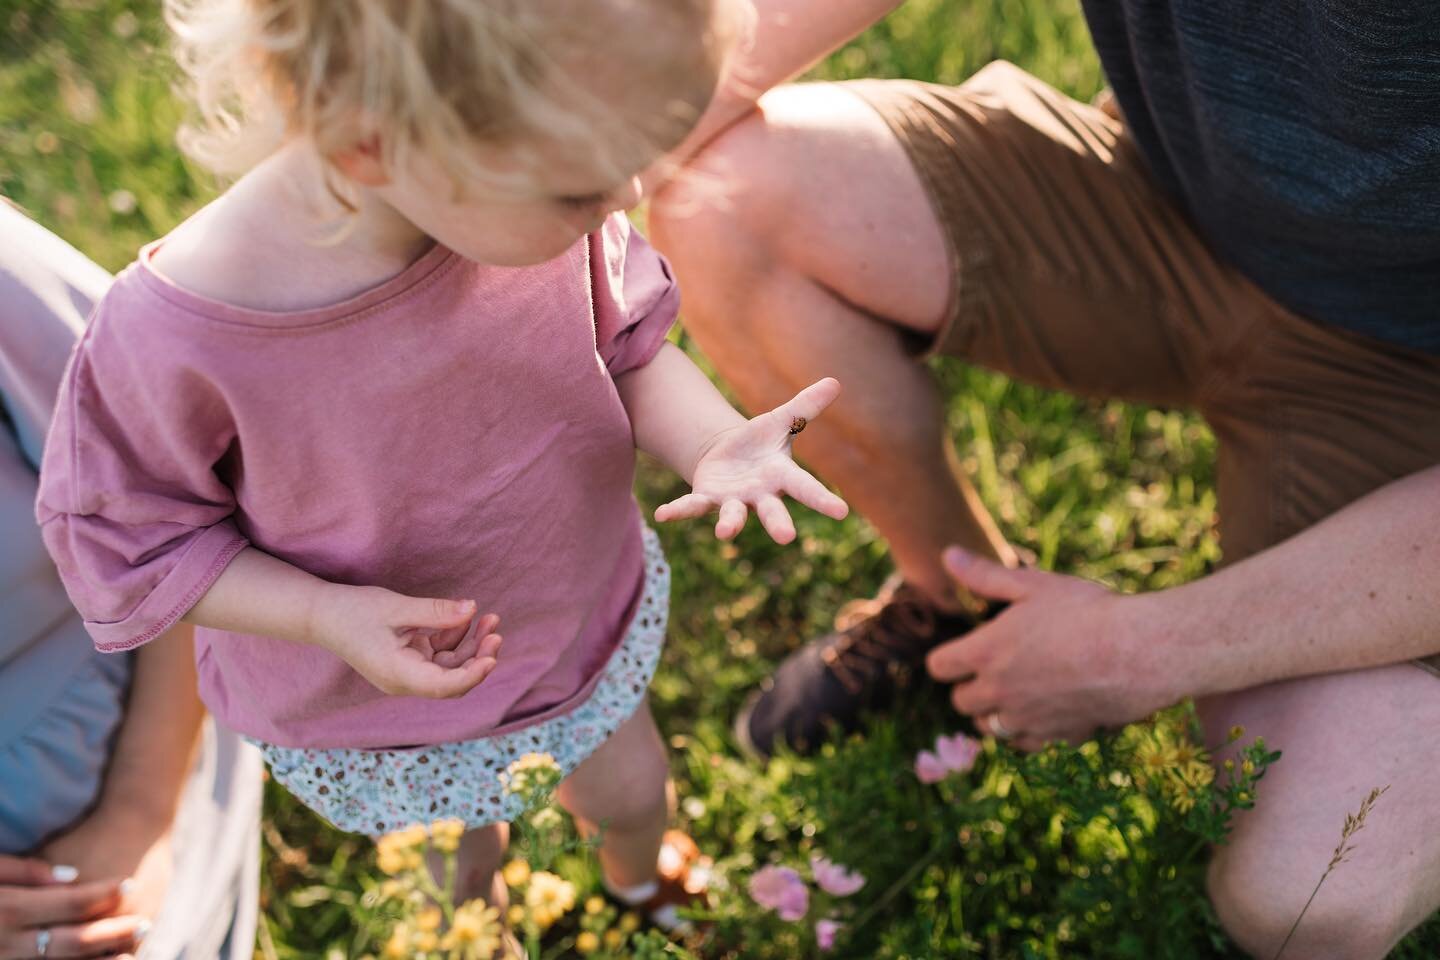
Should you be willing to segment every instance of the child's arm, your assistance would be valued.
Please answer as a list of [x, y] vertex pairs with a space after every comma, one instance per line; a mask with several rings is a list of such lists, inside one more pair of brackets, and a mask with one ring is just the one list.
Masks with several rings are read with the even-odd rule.
[[787, 494], [805, 505], [837, 520], [848, 515], [847, 505], [791, 459], [792, 438], [839, 396], [839, 383], [831, 378], [814, 384], [783, 405], [748, 421], [735, 411], [703, 373], [675, 345], [666, 343], [650, 362], [619, 375], [616, 384], [631, 421], [637, 446], [666, 463], [690, 484], [693, 492], [657, 509], [657, 522], [698, 517], [719, 509], [716, 534], [723, 539], [733, 538], [742, 528], [752, 507], [764, 527], [779, 544], [794, 540], [795, 528], [781, 497]]
[[435, 698], [459, 697], [483, 681], [494, 669], [502, 638], [493, 632], [500, 619], [487, 613], [471, 631], [476, 610], [474, 601], [411, 598], [383, 588], [347, 586], [328, 582], [250, 546], [238, 553], [183, 620], [209, 628], [270, 637], [319, 646], [335, 653], [384, 693]]

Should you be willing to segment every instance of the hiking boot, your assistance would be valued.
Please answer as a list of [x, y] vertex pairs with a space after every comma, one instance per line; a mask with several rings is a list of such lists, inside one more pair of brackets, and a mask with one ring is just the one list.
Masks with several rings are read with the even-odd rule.
[[735, 733], [742, 750], [753, 757], [766, 760], [782, 742], [797, 753], [809, 753], [823, 744], [834, 727], [845, 734], [858, 728], [863, 713], [884, 709], [922, 674], [924, 657], [933, 647], [969, 631], [983, 618], [970, 613], [941, 611], [910, 586], [901, 582], [883, 588], [878, 598], [847, 603], [836, 620], [836, 631], [806, 643], [784, 660], [776, 671], [746, 701], [735, 721]]

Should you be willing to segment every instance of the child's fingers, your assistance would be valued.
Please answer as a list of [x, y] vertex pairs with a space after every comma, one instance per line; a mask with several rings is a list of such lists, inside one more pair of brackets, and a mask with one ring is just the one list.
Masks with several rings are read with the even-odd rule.
[[797, 466], [786, 479], [785, 492], [803, 505], [833, 519], [840, 520], [848, 516], [849, 508], [844, 500], [829, 490], [814, 476]]
[[483, 637], [480, 642], [478, 651], [478, 655], [483, 658], [497, 658], [503, 643], [503, 639], [501, 635], [492, 633]]
[[732, 499], [724, 502], [721, 507], [715, 530], [717, 537], [723, 540], [729, 540], [736, 536], [744, 527], [748, 514], [746, 506], [742, 501]]
[[460, 601], [443, 599], [406, 597], [396, 594], [390, 619], [394, 626], [402, 628], [425, 628], [442, 629], [466, 626], [474, 616], [476, 608], [475, 602], [471, 600]]
[[445, 668], [453, 668], [461, 666], [471, 659], [476, 657], [493, 659], [498, 655], [502, 642], [500, 635], [492, 633], [482, 636], [477, 632], [465, 640], [453, 650], [439, 652], [432, 658], [436, 664]]
[[794, 540], [796, 533], [792, 518], [782, 501], [774, 495], [764, 495], [755, 504], [755, 512], [762, 525], [777, 544], [788, 544]]
[[691, 519], [706, 515], [715, 509], [715, 503], [711, 498], [695, 493], [690, 493], [659, 507], [655, 512], [656, 522], [668, 522], [674, 520]]
[[432, 657], [435, 652], [431, 631], [426, 630], [409, 631], [408, 642], [411, 647], [417, 650], [424, 656], [428, 658]]
[[444, 668], [452, 668], [460, 666], [473, 657], [479, 652], [480, 638], [472, 634], [452, 649], [437, 651], [432, 658], [435, 663]]
[[796, 396], [771, 412], [769, 416], [778, 422], [788, 435], [796, 418], [808, 421], [818, 417], [831, 405], [841, 392], [839, 381], [833, 378], [825, 378], [800, 391]]
[[456, 667], [445, 668], [432, 661], [405, 661], [400, 668], [399, 685], [405, 695], [419, 696], [434, 699], [449, 699], [462, 696], [485, 679], [494, 668], [496, 661], [492, 658], [475, 657]]
[[[473, 625], [469, 623], [441, 631], [430, 639], [431, 650], [436, 654], [446, 651], [455, 651], [467, 640], [480, 637], [493, 632], [499, 623], [499, 616], [493, 613], [488, 613]], [[459, 664], [473, 654], [473, 647], [470, 654], [451, 658], [451, 664]]]

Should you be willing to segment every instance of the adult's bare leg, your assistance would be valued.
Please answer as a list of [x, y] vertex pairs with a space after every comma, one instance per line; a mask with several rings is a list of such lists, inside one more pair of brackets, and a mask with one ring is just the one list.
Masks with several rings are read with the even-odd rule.
[[1273, 958], [1327, 867], [1348, 814], [1356, 812], [1371, 789], [1389, 787], [1352, 841], [1353, 854], [1327, 878], [1284, 953], [1310, 960], [1380, 960], [1409, 931], [1440, 908], [1440, 763], [1440, 679], [1409, 663], [1379, 668], [1286, 681], [1207, 700], [1199, 706], [1210, 736], [1221, 739], [1235, 723], [1245, 726], [1247, 740], [1258, 734], [1283, 755], [1260, 783], [1256, 808], [1239, 817], [1229, 843], [1215, 851], [1210, 870], [1210, 894], [1222, 922], [1238, 943], [1256, 957]]
[[960, 471], [936, 386], [907, 343], [934, 334], [945, 318], [951, 295], [952, 265], [945, 237], [908, 155], [876, 112], [840, 85], [818, 84], [777, 88], [762, 99], [759, 111], [718, 138], [683, 177], [662, 191], [651, 208], [651, 231], [676, 268], [685, 292], [686, 327], [749, 409], [766, 409], [822, 376], [837, 376], [845, 389], [841, 399], [800, 440], [800, 454], [887, 538], [899, 573], [937, 605], [954, 607], [953, 587], [938, 564], [942, 549], [953, 542], [1012, 564], [1014, 555]]

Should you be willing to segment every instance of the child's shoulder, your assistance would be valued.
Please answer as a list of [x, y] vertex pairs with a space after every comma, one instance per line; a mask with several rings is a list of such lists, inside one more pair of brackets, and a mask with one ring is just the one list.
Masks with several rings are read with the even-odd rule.
[[136, 267], [189, 298], [241, 309], [268, 311], [302, 309], [311, 305], [294, 299], [312, 286], [316, 273], [313, 251], [295, 249], [283, 230], [265, 228], [263, 216], [227, 195], [205, 206], [161, 239], [144, 248]]

